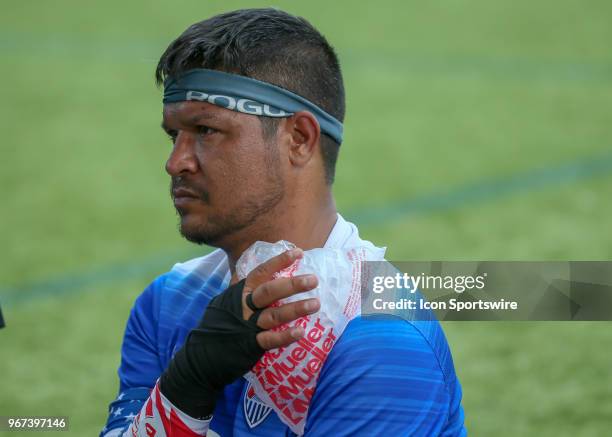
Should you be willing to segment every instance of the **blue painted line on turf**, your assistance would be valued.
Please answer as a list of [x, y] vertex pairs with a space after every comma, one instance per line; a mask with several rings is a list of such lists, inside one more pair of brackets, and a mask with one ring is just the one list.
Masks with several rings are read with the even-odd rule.
[[430, 193], [426, 195], [389, 205], [371, 206], [366, 209], [357, 210], [352, 214], [346, 216], [353, 218], [359, 225], [369, 225], [402, 217], [406, 218], [410, 216], [452, 209], [470, 205], [482, 203], [500, 198], [557, 184], [568, 183], [601, 175], [612, 174], [612, 153], [608, 153], [573, 162], [562, 166], [545, 168], [518, 173], [507, 178], [483, 180], [470, 184], [448, 192]]
[[205, 249], [198, 253], [187, 251], [179, 251], [166, 252], [132, 262], [117, 262], [98, 267], [87, 271], [59, 276], [47, 280], [10, 288], [4, 287], [0, 289], [0, 303], [15, 304], [31, 301], [39, 297], [58, 296], [75, 293], [95, 285], [97, 286], [120, 281], [138, 278], [155, 273], [160, 273], [166, 270], [179, 260], [202, 255], [208, 253], [210, 249]]
[[[562, 166], [550, 167], [518, 173], [506, 178], [482, 180], [450, 191], [429, 194], [389, 205], [374, 205], [346, 212], [345, 217], [361, 226], [373, 225], [413, 216], [445, 211], [488, 202], [514, 195], [564, 183], [569, 183], [612, 174], [612, 152], [579, 160]], [[177, 260], [202, 255], [205, 251], [198, 253], [194, 251], [167, 252], [129, 263], [116, 263], [76, 274], [69, 274], [47, 280], [21, 286], [0, 288], [1, 303], [11, 305], [29, 302], [41, 297], [58, 296], [80, 292], [105, 284], [147, 276], [154, 272], [163, 272]]]

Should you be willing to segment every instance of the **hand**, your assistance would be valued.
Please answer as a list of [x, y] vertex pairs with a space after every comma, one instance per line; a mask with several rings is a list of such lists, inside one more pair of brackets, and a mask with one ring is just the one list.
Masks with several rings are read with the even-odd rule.
[[268, 307], [281, 299], [316, 288], [318, 281], [316, 276], [309, 274], [286, 278], [274, 278], [275, 274], [290, 266], [296, 261], [303, 257], [303, 250], [295, 248], [274, 257], [257, 267], [249, 273], [245, 280], [242, 299], [243, 319], [248, 320], [255, 314], [246, 303], [247, 294], [252, 293], [252, 303], [258, 308], [264, 308], [259, 315], [256, 324], [264, 331], [257, 334], [257, 342], [261, 348], [267, 350], [286, 346], [299, 339], [304, 335], [304, 329], [300, 327], [294, 327], [279, 331], [271, 331], [271, 329], [296, 320], [319, 310], [321, 304], [317, 298], [306, 299], [274, 307]]
[[[279, 272], [303, 256], [301, 249], [292, 249], [267, 261], [256, 268], [243, 280], [233, 284], [210, 301], [198, 326], [191, 331], [184, 344], [175, 355], [160, 379], [160, 390], [173, 405], [185, 413], [196, 418], [209, 416], [213, 412], [217, 398], [225, 387], [249, 371], [268, 349], [286, 346], [302, 337], [304, 332], [302, 327], [293, 327], [278, 331], [272, 329], [318, 311], [320, 305], [318, 299], [312, 298], [271, 307], [277, 300], [316, 288], [317, 278], [313, 275], [306, 275], [290, 278], [273, 278]], [[247, 297], [252, 300], [253, 311], [247, 302]]]

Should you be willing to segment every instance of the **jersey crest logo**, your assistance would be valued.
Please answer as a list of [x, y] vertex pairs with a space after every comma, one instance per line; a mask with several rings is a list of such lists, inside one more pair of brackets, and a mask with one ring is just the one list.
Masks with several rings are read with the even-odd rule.
[[250, 382], [249, 382], [245, 391], [243, 407], [244, 407], [244, 413], [246, 421], [250, 428], [254, 428], [260, 424], [265, 420], [272, 410], [272, 408], [267, 406], [256, 394]]

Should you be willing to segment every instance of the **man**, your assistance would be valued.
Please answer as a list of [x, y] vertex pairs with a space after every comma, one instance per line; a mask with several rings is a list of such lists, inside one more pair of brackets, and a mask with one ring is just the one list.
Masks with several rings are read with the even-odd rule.
[[[313, 298], [279, 306], [269, 306], [279, 299], [316, 288], [317, 277], [272, 278], [303, 255], [302, 249], [374, 246], [360, 239], [356, 228], [337, 214], [331, 190], [345, 112], [343, 82], [336, 55], [323, 36], [305, 20], [275, 9], [251, 9], [226, 13], [192, 25], [169, 46], [157, 64], [157, 81], [164, 84], [163, 126], [174, 146], [165, 167], [171, 178], [172, 197], [180, 219], [180, 232], [190, 241], [220, 248], [211, 254], [179, 265], [155, 280], [136, 301], [127, 324], [122, 350], [119, 396], [110, 404], [108, 421], [101, 435], [162, 435], [189, 436], [294, 435], [256, 394], [242, 376], [258, 361], [264, 351], [288, 345], [305, 335], [299, 327], [282, 330], [272, 329], [318, 311], [320, 302]], [[438, 322], [353, 318], [331, 350], [319, 374], [305, 424], [304, 435], [428, 435], [465, 436], [460, 388], [446, 341]], [[239, 282], [236, 277], [236, 261], [255, 241], [272, 241], [289, 240], [299, 248], [271, 259]]]

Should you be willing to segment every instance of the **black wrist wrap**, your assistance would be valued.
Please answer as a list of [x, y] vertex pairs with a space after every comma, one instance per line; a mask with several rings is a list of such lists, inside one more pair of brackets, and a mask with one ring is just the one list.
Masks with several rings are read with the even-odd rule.
[[257, 344], [256, 335], [263, 330], [256, 325], [261, 310], [257, 312], [248, 320], [243, 320], [242, 299], [245, 279], [233, 285], [211, 300], [198, 326], [190, 332], [183, 346], [175, 355], [160, 379], [160, 390], [173, 405], [192, 417], [201, 418], [212, 414], [218, 396], [224, 387], [249, 371], [262, 356], [265, 351]]

